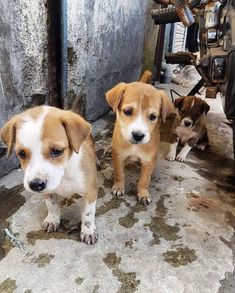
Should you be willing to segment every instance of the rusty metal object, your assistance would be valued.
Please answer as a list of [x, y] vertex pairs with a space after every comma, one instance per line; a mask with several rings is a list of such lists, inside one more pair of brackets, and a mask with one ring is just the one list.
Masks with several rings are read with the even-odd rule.
[[160, 82], [161, 74], [161, 67], [163, 54], [164, 46], [165, 27], [165, 24], [161, 24], [159, 27], [157, 42], [155, 54], [155, 60], [156, 74], [153, 78], [153, 81], [157, 81]]
[[175, 2], [172, 0], [155, 0], [153, 1], [157, 4], [161, 4], [166, 5], [172, 4]]
[[217, 86], [210, 86], [206, 87], [206, 98], [210, 98], [215, 99], [217, 94], [219, 90]]
[[187, 27], [194, 23], [195, 21], [194, 17], [191, 10], [188, 5], [188, 2], [190, 1], [184, 0], [177, 0], [175, 1], [175, 5], [176, 11], [177, 13], [180, 18], [181, 22]]

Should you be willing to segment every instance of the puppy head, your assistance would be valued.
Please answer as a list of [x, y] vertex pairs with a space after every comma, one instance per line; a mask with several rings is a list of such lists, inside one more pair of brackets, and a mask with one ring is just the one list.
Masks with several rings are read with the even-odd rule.
[[153, 86], [139, 82], [129, 83], [131, 84], [120, 83], [106, 93], [106, 100], [116, 113], [118, 122], [120, 123], [122, 135], [125, 140], [132, 144], [144, 144], [149, 142], [153, 128], [154, 128], [160, 118], [165, 122], [167, 115], [174, 109], [164, 91], [156, 90]]
[[8, 155], [11, 155], [14, 146], [17, 156], [19, 157], [22, 169], [25, 171], [24, 182], [25, 189], [32, 192], [48, 193], [52, 192], [59, 186], [69, 160], [72, 155], [79, 152], [81, 144], [87, 137], [91, 130], [90, 124], [77, 114], [69, 111], [65, 111], [51, 107], [42, 106], [34, 108], [26, 111], [21, 114], [14, 116], [11, 120], [7, 122], [1, 131], [1, 138], [8, 148]]
[[200, 120], [203, 114], [207, 114], [210, 109], [210, 107], [206, 102], [199, 98], [194, 96], [183, 96], [179, 98], [177, 98], [174, 102], [175, 109], [176, 108], [178, 108], [178, 112], [180, 120], [182, 126], [190, 128], [194, 127]]

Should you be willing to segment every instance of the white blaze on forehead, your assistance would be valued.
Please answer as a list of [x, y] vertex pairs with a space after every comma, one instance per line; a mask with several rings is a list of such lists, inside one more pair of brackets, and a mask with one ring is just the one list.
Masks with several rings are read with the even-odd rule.
[[191, 108], [193, 108], [194, 104], [194, 98], [191, 104]]
[[25, 147], [30, 149], [31, 151], [35, 150], [39, 150], [41, 147], [41, 135], [42, 129], [44, 122], [45, 117], [48, 112], [50, 107], [46, 106], [43, 106], [41, 114], [35, 119], [33, 119], [30, 115], [25, 117], [21, 126], [19, 130], [18, 131], [17, 136], [19, 143]]

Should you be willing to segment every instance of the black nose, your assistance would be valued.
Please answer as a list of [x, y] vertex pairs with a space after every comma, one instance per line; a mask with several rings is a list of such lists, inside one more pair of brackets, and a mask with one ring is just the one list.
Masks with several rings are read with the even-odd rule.
[[191, 125], [191, 122], [189, 121], [184, 121], [185, 126], [187, 127]]
[[38, 178], [36, 178], [30, 182], [29, 183], [29, 187], [34, 191], [35, 191], [39, 192], [44, 190], [46, 186], [46, 181], [44, 181]]
[[139, 132], [132, 132], [132, 135], [134, 139], [136, 142], [140, 142], [144, 137], [145, 135], [143, 133]]

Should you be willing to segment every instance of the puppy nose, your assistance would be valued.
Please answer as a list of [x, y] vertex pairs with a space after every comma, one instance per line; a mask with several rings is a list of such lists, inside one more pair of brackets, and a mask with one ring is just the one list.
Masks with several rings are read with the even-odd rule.
[[35, 191], [39, 192], [44, 190], [46, 186], [46, 181], [44, 181], [38, 178], [36, 178], [30, 182], [29, 183], [29, 187], [34, 191]]
[[139, 142], [143, 139], [145, 135], [143, 133], [139, 132], [132, 132], [132, 135], [135, 141]]
[[187, 127], [191, 125], [191, 122], [186, 120], [187, 121], [184, 121], [185, 126]]

